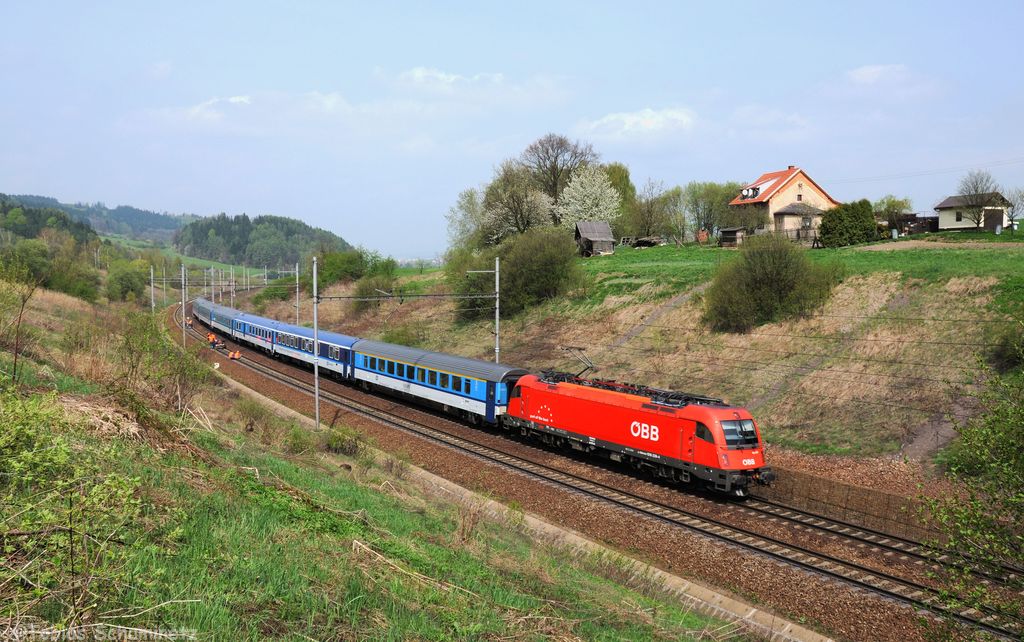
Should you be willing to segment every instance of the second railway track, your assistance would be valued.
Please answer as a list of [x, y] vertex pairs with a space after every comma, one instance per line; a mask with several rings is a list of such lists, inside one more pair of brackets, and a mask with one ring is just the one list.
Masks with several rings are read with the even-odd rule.
[[[961, 623], [1002, 638], [1018, 639], [1022, 632], [1021, 622], [1005, 621], [995, 609], [980, 612], [972, 609], [956, 612], [943, 607], [938, 600], [939, 592], [932, 587], [800, 546], [631, 493], [542, 464], [524, 459], [343, 396], [321, 389], [322, 400], [352, 413], [459, 451], [471, 456], [595, 500], [607, 503], [657, 521], [695, 532], [715, 540], [810, 571], [928, 612], [941, 613]], [[755, 500], [752, 507], [740, 509], [793, 522], [841, 536], [925, 563], [936, 562], [918, 547], [918, 543], [857, 527], [761, 500]], [[240, 363], [265, 377], [306, 394], [312, 394], [312, 384], [243, 356]], [[196, 337], [202, 337], [194, 328], [190, 331]]]

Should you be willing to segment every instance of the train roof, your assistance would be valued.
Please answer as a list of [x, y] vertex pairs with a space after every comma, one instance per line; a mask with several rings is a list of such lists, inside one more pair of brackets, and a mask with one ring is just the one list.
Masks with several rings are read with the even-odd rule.
[[[210, 308], [216, 314], [228, 318], [241, 320], [251, 324], [260, 326], [308, 339], [313, 339], [313, 329], [294, 325], [277, 320], [255, 315], [222, 305], [212, 303], [205, 299], [196, 299], [193, 304], [200, 303]], [[359, 338], [321, 329], [319, 336], [319, 342], [350, 348]]]
[[527, 375], [527, 370], [503, 364], [490, 362], [430, 351], [366, 339], [359, 339], [354, 346], [355, 350], [375, 356], [404, 362], [428, 368], [440, 370], [493, 382], [503, 382], [506, 378]]

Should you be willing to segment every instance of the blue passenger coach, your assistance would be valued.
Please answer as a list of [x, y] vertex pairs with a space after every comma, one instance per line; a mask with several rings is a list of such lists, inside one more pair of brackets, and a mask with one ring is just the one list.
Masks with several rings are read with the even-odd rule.
[[474, 421], [482, 420], [493, 424], [506, 409], [511, 388], [520, 376], [527, 374], [526, 370], [505, 365], [370, 340], [360, 339], [354, 345], [354, 377], [365, 387], [371, 385], [387, 389], [434, 403], [447, 412], [454, 412]]
[[[495, 423], [506, 410], [511, 388], [527, 370], [505, 365], [323, 331], [319, 335], [320, 348], [319, 367], [335, 373], [342, 379], [359, 383], [365, 389], [375, 388], [431, 404], [475, 422]], [[205, 324], [239, 341], [261, 349], [275, 356], [309, 364], [313, 362], [314, 339], [311, 329], [245, 313], [199, 298], [193, 302], [193, 314]]]

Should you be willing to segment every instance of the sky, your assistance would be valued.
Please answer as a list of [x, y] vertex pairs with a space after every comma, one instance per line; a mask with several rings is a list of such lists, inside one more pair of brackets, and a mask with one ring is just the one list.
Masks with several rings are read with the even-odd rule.
[[894, 194], [912, 198], [914, 210], [925, 211], [952, 192], [968, 169], [988, 169], [1004, 187], [1024, 187], [1024, 2], [691, 3], [677, 2], [358, 2], [6, 2], [0, 9], [0, 193], [46, 195], [67, 202], [102, 202], [176, 213], [274, 214], [298, 218], [357, 244], [402, 258], [434, 258], [447, 247], [445, 215], [462, 190], [487, 183], [502, 160], [517, 155], [532, 141], [551, 131], [589, 142], [606, 162], [624, 162], [638, 187], [649, 179], [670, 186], [698, 180], [751, 182], [762, 173], [797, 165], [840, 201]]

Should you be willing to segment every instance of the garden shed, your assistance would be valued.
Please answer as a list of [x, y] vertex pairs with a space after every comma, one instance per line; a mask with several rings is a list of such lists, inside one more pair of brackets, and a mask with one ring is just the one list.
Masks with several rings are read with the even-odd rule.
[[719, 246], [724, 247], [736, 247], [741, 244], [742, 244], [746, 231], [745, 227], [732, 227], [728, 228], [723, 228], [719, 230]]
[[581, 221], [575, 225], [575, 239], [582, 256], [591, 256], [614, 253], [614, 238], [609, 223], [605, 221]]

